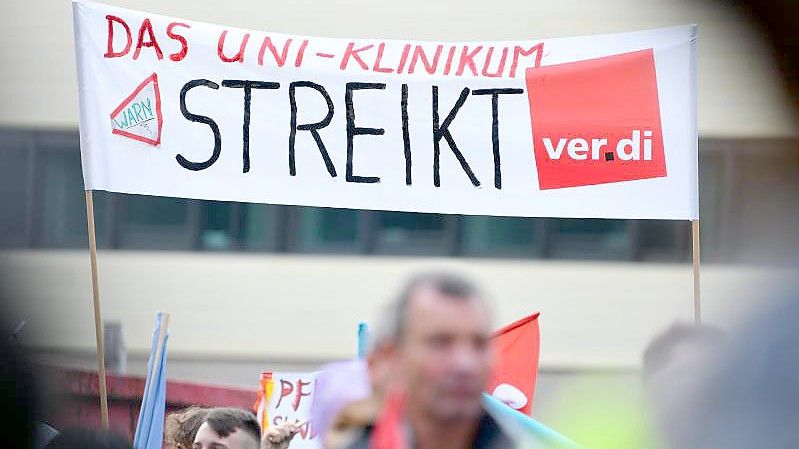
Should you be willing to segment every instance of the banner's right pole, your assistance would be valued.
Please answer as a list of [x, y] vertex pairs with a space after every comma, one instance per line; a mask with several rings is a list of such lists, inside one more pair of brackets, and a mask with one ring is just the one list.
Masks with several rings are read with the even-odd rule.
[[699, 219], [691, 220], [692, 236], [692, 253], [693, 275], [693, 292], [694, 314], [694, 321], [697, 325], [701, 324], [701, 300], [700, 277], [700, 235], [699, 228], [700, 224]]

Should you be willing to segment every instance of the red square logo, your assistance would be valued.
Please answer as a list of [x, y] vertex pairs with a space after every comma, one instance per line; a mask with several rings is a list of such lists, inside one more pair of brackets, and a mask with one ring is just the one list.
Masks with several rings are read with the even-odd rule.
[[526, 80], [531, 119], [534, 152], [540, 186], [542, 190], [654, 178], [666, 176], [666, 171], [653, 49], [645, 50], [576, 62], [526, 69]]

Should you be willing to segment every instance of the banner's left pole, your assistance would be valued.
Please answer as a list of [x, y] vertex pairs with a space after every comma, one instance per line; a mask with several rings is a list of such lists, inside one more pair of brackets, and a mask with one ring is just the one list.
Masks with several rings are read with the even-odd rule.
[[693, 291], [694, 313], [694, 322], [697, 326], [701, 324], [701, 308], [700, 261], [700, 224], [699, 219], [691, 221], [692, 227], [692, 257], [693, 279]]
[[106, 377], [104, 357], [104, 347], [101, 309], [100, 308], [100, 300], [97, 263], [97, 254], [95, 224], [93, 201], [93, 190], [85, 190], [85, 196], [86, 206], [91, 272], [96, 340], [96, 344], [98, 365], [98, 378], [101, 421], [103, 428], [109, 429], [109, 419]]

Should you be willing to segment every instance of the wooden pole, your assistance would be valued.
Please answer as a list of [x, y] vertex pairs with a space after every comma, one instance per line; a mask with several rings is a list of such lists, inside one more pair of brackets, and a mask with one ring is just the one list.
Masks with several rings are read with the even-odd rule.
[[109, 421], [106, 377], [104, 355], [104, 348], [101, 310], [100, 309], [100, 300], [98, 279], [96, 237], [95, 226], [93, 202], [93, 195], [91, 190], [86, 190], [85, 195], [87, 219], [91, 272], [96, 340], [98, 367], [99, 401], [100, 401], [101, 421], [103, 428], [109, 429]]
[[694, 313], [694, 321], [696, 325], [701, 324], [701, 301], [700, 278], [700, 250], [699, 219], [692, 220], [692, 253], [693, 275], [693, 291]]

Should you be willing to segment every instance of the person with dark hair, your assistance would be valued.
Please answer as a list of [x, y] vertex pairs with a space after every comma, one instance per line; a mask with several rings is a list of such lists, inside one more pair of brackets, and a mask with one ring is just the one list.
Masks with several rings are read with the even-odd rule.
[[491, 326], [489, 305], [475, 285], [463, 278], [447, 273], [428, 273], [411, 278], [384, 316], [387, 321], [376, 337], [390, 372], [384, 409], [374, 427], [368, 427], [348, 448], [353, 449], [386, 446], [385, 435], [394, 435], [403, 440], [398, 445], [422, 449], [498, 449], [514, 446], [513, 442], [494, 419], [483, 410], [481, 398], [490, 374], [492, 359], [490, 344]]
[[102, 430], [75, 427], [63, 430], [46, 445], [44, 449], [133, 449], [133, 446], [123, 437], [113, 432]]
[[249, 411], [237, 408], [220, 407], [208, 410], [197, 431], [192, 445], [193, 449], [259, 449], [283, 449], [287, 448], [291, 440], [298, 432], [299, 428], [293, 424], [287, 423], [269, 428], [261, 439], [261, 429], [254, 414]]
[[195, 437], [199, 428], [205, 420], [209, 410], [210, 409], [196, 406], [191, 406], [184, 409], [168, 414], [165, 419], [164, 434], [164, 443], [167, 448], [176, 449], [188, 449], [192, 448]]
[[256, 449], [260, 448], [261, 431], [255, 416], [251, 412], [236, 408], [216, 408], [209, 410], [198, 429], [193, 442], [193, 449]]

